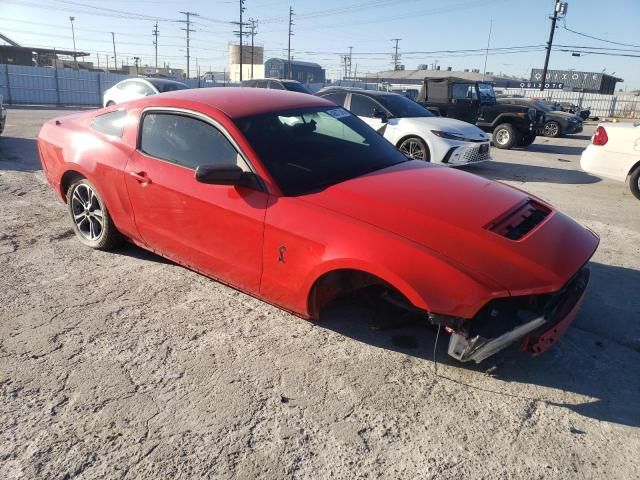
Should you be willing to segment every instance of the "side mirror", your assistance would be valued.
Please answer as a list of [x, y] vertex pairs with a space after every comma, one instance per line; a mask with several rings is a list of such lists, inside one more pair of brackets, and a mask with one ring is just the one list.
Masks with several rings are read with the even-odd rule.
[[222, 185], [229, 185], [246, 187], [251, 188], [258, 188], [258, 184], [257, 177], [251, 172], [246, 172], [236, 165], [201, 165], [196, 168], [195, 175], [196, 181], [207, 184]]
[[386, 112], [378, 108], [374, 108], [373, 111], [373, 118], [377, 118], [381, 119], [382, 122], [385, 123], [388, 121], [388, 116]]

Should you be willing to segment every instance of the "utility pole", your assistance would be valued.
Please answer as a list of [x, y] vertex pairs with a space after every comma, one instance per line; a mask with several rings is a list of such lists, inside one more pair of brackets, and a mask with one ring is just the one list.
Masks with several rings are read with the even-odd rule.
[[292, 26], [294, 25], [292, 20], [294, 13], [292, 8], [290, 5], [289, 14], [289, 19], [288, 42], [288, 79], [292, 79], [292, 75], [291, 54], [291, 36], [293, 35], [292, 30]]
[[395, 38], [390, 40], [395, 42], [395, 53], [393, 56], [393, 58], [394, 70], [398, 70], [399, 64], [398, 44], [401, 39], [399, 38]]
[[155, 48], [155, 66], [156, 72], [157, 74], [158, 66], [158, 37], [159, 33], [158, 26], [158, 22], [156, 21], [152, 34], [154, 35], [155, 39], [153, 42], [153, 44]]
[[254, 62], [255, 64], [254, 55], [254, 38], [257, 33], [256, 29], [258, 21], [252, 18], [250, 19], [249, 19], [251, 31], [251, 79], [253, 79], [254, 75]]
[[563, 3], [559, 0], [555, 1], [553, 16], [549, 17], [551, 20], [551, 28], [548, 41], [547, 43], [545, 60], [544, 64], [541, 84], [540, 91], [543, 91], [546, 82], [549, 59], [553, 41], [558, 15], [562, 16], [566, 15], [568, 5], [567, 3]]
[[111, 32], [112, 38], [113, 49], [114, 61], [114, 65], [117, 71], [117, 60], [116, 51], [115, 40], [115, 36], [114, 32]]
[[487, 44], [485, 55], [485, 58], [483, 72], [483, 81], [485, 80], [487, 61], [488, 57], [488, 53], [490, 45], [490, 41], [492, 32], [492, 26], [493, 20], [491, 19], [490, 27]]
[[100, 68], [100, 54], [98, 53], [96, 53], [97, 61], [97, 67], [99, 71]]
[[181, 20], [182, 23], [186, 23], [186, 28], [182, 28], [180, 29], [186, 31], [186, 45], [187, 51], [186, 49], [187, 71], [187, 79], [189, 79], [190, 73], [190, 33], [196, 31], [190, 28], [191, 24], [191, 16], [200, 16], [196, 13], [192, 12], [185, 12], [181, 11], [180, 13], [186, 16], [186, 20]]
[[348, 59], [349, 63], [348, 72], [348, 76], [351, 80], [351, 76], [352, 58], [352, 51], [353, 47], [351, 45], [349, 48], [349, 57]]
[[238, 25], [239, 29], [233, 32], [235, 35], [239, 37], [239, 56], [240, 64], [239, 79], [241, 83], [243, 80], [243, 66], [244, 62], [243, 53], [243, 37], [249, 33], [243, 31], [243, 26], [249, 26], [249, 24], [243, 22], [243, 14], [246, 9], [244, 6], [245, 0], [239, 0], [239, 22], [230, 22], [235, 25]]
[[76, 71], [78, 69], [77, 54], [75, 38], [74, 27], [74, 23], [75, 18], [74, 16], [70, 16], [69, 18], [71, 23], [72, 33], [73, 44], [74, 54], [74, 63]]

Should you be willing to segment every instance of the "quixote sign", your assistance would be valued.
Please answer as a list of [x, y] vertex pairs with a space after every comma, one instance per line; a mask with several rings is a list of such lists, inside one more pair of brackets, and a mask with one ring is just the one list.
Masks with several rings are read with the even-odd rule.
[[[521, 88], [530, 89], [537, 89], [542, 87], [542, 82], [532, 82], [522, 82], [519, 84]], [[564, 89], [564, 83], [551, 82], [547, 82], [543, 85], [545, 89]]]

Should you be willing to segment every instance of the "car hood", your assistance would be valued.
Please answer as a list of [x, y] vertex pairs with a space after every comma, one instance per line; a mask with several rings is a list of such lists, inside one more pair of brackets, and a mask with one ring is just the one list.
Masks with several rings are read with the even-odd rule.
[[584, 121], [580, 117], [575, 114], [574, 114], [567, 112], [556, 111], [553, 111], [549, 112], [545, 112], [545, 116], [548, 118], [553, 119], [561, 119], [568, 120], [572, 118], [577, 120], [581, 122]]
[[[512, 296], [557, 291], [588, 261], [597, 247], [599, 240], [594, 234], [540, 200], [515, 188], [465, 172], [415, 161], [410, 161], [335, 185], [319, 192], [299, 197], [303, 200], [353, 218], [389, 232], [420, 245], [490, 288], [508, 290]], [[545, 219], [520, 240], [511, 240], [489, 229], [492, 222], [531, 200], [550, 210]]]
[[450, 118], [440, 117], [409, 117], [398, 119], [398, 125], [410, 125], [416, 129], [429, 131], [434, 130], [444, 131], [475, 140], [489, 139], [488, 135], [475, 125], [462, 121]]

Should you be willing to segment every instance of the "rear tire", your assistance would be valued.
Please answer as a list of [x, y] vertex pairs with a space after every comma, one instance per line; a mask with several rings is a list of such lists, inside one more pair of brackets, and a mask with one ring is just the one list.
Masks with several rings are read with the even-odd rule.
[[631, 174], [629, 179], [630, 189], [632, 193], [636, 198], [640, 200], [640, 166], [638, 166]]
[[497, 148], [504, 149], [511, 149], [516, 145], [517, 141], [517, 135], [512, 125], [508, 123], [504, 123], [499, 125], [494, 129], [493, 134], [493, 143]]
[[79, 240], [85, 245], [92, 248], [102, 250], [109, 250], [114, 248], [122, 242], [122, 236], [115, 226], [105, 205], [94, 186], [85, 178], [79, 178], [67, 189], [67, 203], [74, 231]]
[[105, 107], [109, 107], [116, 104], [115, 103], [114, 101], [108, 101], [105, 106]]

